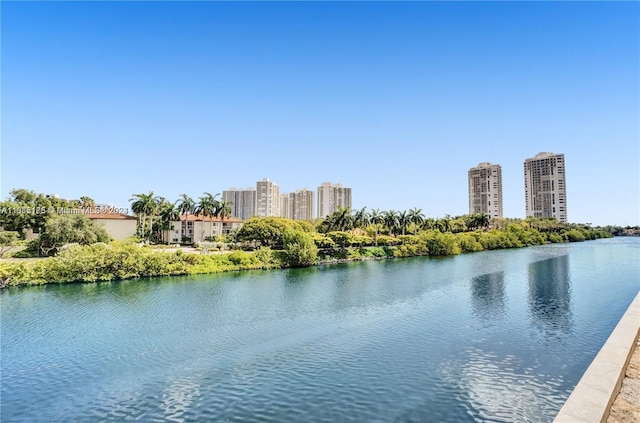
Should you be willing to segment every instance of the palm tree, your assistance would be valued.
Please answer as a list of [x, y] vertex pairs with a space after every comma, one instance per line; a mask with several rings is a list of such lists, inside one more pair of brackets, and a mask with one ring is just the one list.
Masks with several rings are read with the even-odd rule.
[[480, 213], [477, 218], [477, 222], [480, 227], [484, 229], [489, 226], [490, 222], [490, 216], [486, 213]]
[[149, 236], [148, 240], [151, 242], [154, 234], [153, 229], [153, 225], [154, 219], [159, 213], [161, 205], [168, 201], [163, 197], [153, 197], [153, 195], [148, 203], [147, 208], [147, 213], [150, 219], [149, 230]]
[[216, 199], [220, 194], [218, 193], [214, 195], [208, 193], [204, 193], [207, 195], [209, 204], [210, 202], [211, 208], [209, 216], [210, 224], [210, 238], [213, 238], [213, 217], [219, 217], [220, 211], [220, 201]]
[[408, 215], [406, 211], [403, 211], [398, 214], [398, 224], [402, 231], [402, 235], [405, 235], [406, 226], [410, 223], [410, 220]]
[[[182, 231], [182, 237], [188, 237], [188, 217], [190, 213], [193, 213], [196, 205], [193, 199], [186, 194], [181, 194], [177, 207], [181, 215], [185, 215], [184, 223], [184, 227]], [[189, 237], [190, 241], [192, 239]]]
[[95, 208], [95, 201], [91, 198], [87, 196], [81, 196], [80, 199], [80, 204], [83, 209], [91, 209]]
[[433, 218], [425, 218], [425, 219], [422, 226], [424, 230], [432, 230], [436, 229], [437, 225], [437, 219]]
[[384, 221], [383, 217], [380, 212], [379, 209], [373, 209], [370, 216], [370, 223], [374, 225], [375, 233], [375, 238], [374, 242], [377, 247], [378, 229], [378, 225], [384, 223]]
[[359, 228], [364, 230], [368, 225], [369, 223], [369, 215], [366, 211], [366, 207], [363, 207], [362, 209], [355, 212], [353, 217], [352, 218], [353, 224], [354, 222], [354, 227]]
[[399, 221], [397, 212], [393, 210], [389, 210], [391, 211], [387, 211], [383, 212], [383, 216], [384, 224], [388, 229], [389, 231], [389, 235], [393, 235], [394, 230], [398, 225]]
[[435, 222], [435, 228], [444, 233], [449, 231], [451, 226], [450, 223], [450, 217], [449, 215], [445, 215], [445, 217], [440, 219], [436, 219]]
[[163, 241], [168, 241], [164, 239], [164, 231], [170, 229], [170, 223], [173, 221], [178, 221], [180, 218], [180, 211], [177, 206], [177, 202], [173, 203], [167, 202], [166, 201], [160, 205], [161, 228], [162, 232], [161, 237]]
[[227, 217], [231, 216], [231, 210], [230, 206], [234, 203], [230, 202], [229, 202], [224, 199], [222, 199], [222, 200], [218, 202], [218, 208], [217, 213], [218, 215], [221, 219], [221, 235], [223, 234], [224, 226], [224, 219]]
[[323, 218], [319, 225], [318, 226], [318, 231], [322, 233], [327, 233], [332, 231], [336, 229], [335, 217], [336, 217], [335, 213], [334, 213]]
[[146, 217], [144, 213], [144, 200], [143, 198], [144, 194], [133, 194], [133, 197], [128, 201], [132, 202], [131, 205], [132, 212], [138, 217], [138, 226], [141, 227], [141, 236], [143, 236], [144, 232], [145, 219]]
[[350, 208], [346, 207], [338, 206], [337, 210], [333, 213], [334, 217], [334, 221], [337, 229], [341, 231], [345, 231], [351, 229], [352, 225], [352, 220]]
[[[133, 194], [133, 197], [128, 201], [132, 201], [131, 209], [138, 217], [139, 221], [141, 225], [141, 237], [144, 238], [146, 233], [145, 231], [146, 217], [155, 213], [156, 207], [156, 199], [152, 190], [148, 194]], [[152, 227], [153, 217], [151, 219], [151, 229]]]
[[[199, 197], [199, 201], [195, 204], [194, 212], [197, 216], [201, 216], [204, 223], [204, 217], [208, 216], [211, 211], [211, 206], [205, 192], [205, 196]], [[204, 238], [204, 228], [203, 230], [201, 238]], [[194, 240], [195, 238], [195, 223], [194, 225]]]
[[409, 210], [409, 212], [408, 217], [410, 222], [414, 224], [414, 235], [417, 235], [418, 227], [422, 226], [423, 223], [425, 218], [423, 214], [421, 209], [413, 208]]
[[212, 226], [213, 217], [217, 215], [219, 207], [219, 203], [216, 197], [220, 194], [213, 195], [207, 192], [205, 192], [203, 197], [199, 197], [199, 202], [196, 206], [195, 210], [196, 214], [202, 214], [203, 217], [209, 217], [210, 225], [210, 239], [213, 235]]

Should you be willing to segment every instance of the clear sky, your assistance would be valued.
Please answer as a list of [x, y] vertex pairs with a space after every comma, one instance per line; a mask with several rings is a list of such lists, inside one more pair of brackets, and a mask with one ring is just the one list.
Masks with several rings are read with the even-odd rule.
[[128, 208], [131, 194], [152, 191], [174, 201], [183, 192], [197, 199], [205, 191], [216, 193], [228, 188], [252, 186], [265, 176], [277, 183], [283, 193], [306, 187], [315, 190], [322, 181], [337, 182], [353, 189], [353, 207], [403, 210], [418, 206], [430, 217], [468, 213], [467, 170], [485, 160], [502, 165], [504, 213], [508, 218], [525, 216], [523, 161], [544, 150], [566, 154], [568, 220], [598, 224], [638, 225], [640, 197], [640, 3], [592, 2], [279, 2], [1, 2], [1, 199], [13, 188], [24, 188], [74, 199], [86, 194], [97, 201]]

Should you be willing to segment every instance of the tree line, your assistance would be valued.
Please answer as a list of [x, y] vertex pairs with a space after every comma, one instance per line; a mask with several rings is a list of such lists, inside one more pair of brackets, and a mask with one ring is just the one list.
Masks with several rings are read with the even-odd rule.
[[[591, 238], [591, 224], [565, 224], [549, 218], [503, 219], [490, 219], [488, 215], [482, 213], [436, 218], [426, 217], [419, 207], [403, 211], [360, 208], [356, 210], [341, 207], [329, 216], [311, 221], [297, 221], [281, 218], [252, 218], [244, 222], [242, 227], [226, 235], [224, 241], [247, 249], [262, 245], [281, 249], [284, 244], [284, 233], [288, 229], [310, 235], [317, 248], [349, 247], [353, 246], [368, 247], [403, 245], [409, 242], [417, 243], [415, 237], [430, 231], [436, 231], [442, 234], [460, 234], [478, 231], [505, 231], [512, 225], [511, 229], [521, 226], [542, 234], [546, 242], [560, 242], [571, 237], [575, 240]], [[30, 229], [39, 234], [38, 239], [29, 242], [25, 255], [54, 255], [65, 245], [76, 243], [83, 245], [99, 242], [109, 242], [109, 235], [84, 215], [58, 215], [55, 210], [61, 208], [86, 208], [95, 207], [95, 201], [86, 195], [76, 200], [66, 200], [22, 189], [11, 190], [9, 200], [0, 203], [0, 254], [4, 253], [8, 247], [20, 243]], [[179, 221], [182, 216], [183, 243], [191, 243], [187, 220], [190, 215], [198, 215], [210, 219], [219, 218], [222, 222], [231, 216], [231, 202], [219, 199], [220, 194], [205, 193], [195, 200], [184, 193], [174, 202], [151, 192], [131, 195], [131, 209], [138, 219], [137, 230], [138, 241], [145, 240], [151, 243], [167, 242], [163, 236], [172, 222]], [[622, 228], [609, 226], [602, 229], [609, 234], [623, 234]], [[308, 239], [297, 236], [288, 237], [299, 243], [308, 244]], [[38, 213], [17, 213], [10, 210], [34, 210]], [[213, 238], [213, 225], [210, 226], [209, 240]], [[504, 246], [514, 244], [506, 241], [497, 243]]]
[[[6, 252], [10, 247], [18, 245], [26, 245], [25, 256], [46, 256], [55, 254], [65, 245], [75, 243], [87, 245], [99, 242], [109, 242], [110, 238], [105, 230], [97, 225], [84, 214], [60, 214], [59, 210], [94, 209], [96, 205], [94, 200], [87, 196], [83, 196], [78, 199], [67, 200], [24, 189], [15, 189], [9, 192], [9, 199], [0, 203], [0, 256]], [[30, 232], [38, 234], [37, 238], [29, 242], [24, 241]]]
[[408, 231], [416, 236], [419, 230], [428, 229], [436, 229], [442, 232], [450, 231], [455, 233], [487, 228], [490, 223], [490, 216], [484, 212], [453, 217], [446, 215], [442, 218], [427, 218], [420, 208], [413, 208], [407, 211], [397, 211], [393, 210], [381, 211], [377, 209], [373, 209], [369, 212], [366, 207], [353, 211], [344, 207], [338, 207], [337, 211], [321, 220], [318, 226], [318, 231], [324, 233], [335, 231], [348, 231], [356, 229], [365, 230], [373, 226], [374, 238], [377, 238], [378, 231], [383, 231], [390, 236], [405, 235]]
[[[406, 211], [354, 210], [339, 208], [334, 214], [312, 221], [303, 221], [277, 217], [253, 217], [245, 221], [241, 227], [225, 237], [232, 252], [220, 255], [186, 253], [181, 250], [166, 253], [139, 243], [140, 238], [125, 242], [109, 242], [108, 235], [84, 215], [54, 215], [46, 217], [43, 222], [30, 222], [45, 225], [37, 240], [31, 241], [30, 246], [43, 255], [55, 255], [47, 260], [0, 263], [0, 277], [2, 284], [36, 284], [54, 282], [113, 280], [149, 276], [193, 274], [248, 269], [308, 266], [336, 261], [419, 256], [441, 256], [495, 249], [523, 247], [548, 243], [581, 241], [611, 236], [610, 232], [602, 228], [592, 228], [590, 224], [565, 224], [551, 218], [491, 219], [483, 214], [427, 218], [418, 207]], [[174, 203], [150, 193], [134, 195], [132, 208], [138, 217], [140, 234], [148, 240], [159, 240], [157, 228], [184, 215], [197, 214], [211, 218], [219, 216], [223, 219], [227, 216], [229, 204], [217, 200], [217, 196], [206, 193], [196, 201], [185, 195]], [[20, 192], [15, 193], [21, 204], [31, 204], [43, 201], [43, 196]], [[82, 204], [75, 200], [71, 205]]]

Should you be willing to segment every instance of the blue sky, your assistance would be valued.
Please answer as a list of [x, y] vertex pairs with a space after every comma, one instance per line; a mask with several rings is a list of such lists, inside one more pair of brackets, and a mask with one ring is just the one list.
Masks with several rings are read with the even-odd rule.
[[569, 221], [599, 224], [639, 225], [640, 221], [640, 3], [551, 2], [319, 2], [190, 2], [1, 2], [1, 98], [2, 104], [1, 195], [4, 200], [12, 188], [25, 188], [72, 198], [88, 195], [99, 201], [126, 208], [131, 194], [152, 191], [173, 200], [184, 192], [196, 198], [206, 191], [216, 193], [231, 187], [255, 186], [255, 181], [268, 176], [285, 192], [307, 187], [315, 190], [322, 181], [339, 182], [353, 189], [353, 207], [403, 210], [418, 206], [430, 217], [468, 213], [467, 170], [485, 160], [503, 165], [504, 216], [525, 217], [523, 161], [544, 150], [565, 154]]

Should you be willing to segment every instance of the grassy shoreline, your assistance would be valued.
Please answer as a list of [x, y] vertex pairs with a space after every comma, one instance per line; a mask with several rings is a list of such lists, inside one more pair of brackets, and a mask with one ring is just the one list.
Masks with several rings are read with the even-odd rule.
[[[133, 243], [113, 242], [109, 244], [99, 243], [85, 246], [75, 245], [63, 250], [57, 256], [39, 260], [21, 260], [0, 262], [0, 273], [1, 287], [42, 285], [46, 284], [80, 282], [87, 283], [153, 277], [207, 274], [233, 271], [298, 267], [290, 258], [287, 251], [262, 247], [252, 252], [236, 250], [225, 254], [210, 255], [186, 253], [181, 251], [167, 252], [158, 252], [147, 246], [139, 246]], [[423, 256], [445, 256], [496, 249], [519, 248], [549, 243], [591, 240], [612, 236], [604, 231], [584, 230], [563, 236], [553, 233], [544, 234], [534, 229], [512, 227], [506, 230], [478, 231], [453, 234], [430, 231], [417, 236], [409, 235], [398, 238], [396, 245], [374, 246], [345, 246], [317, 249], [317, 255], [308, 265], [315, 266], [345, 262]]]

